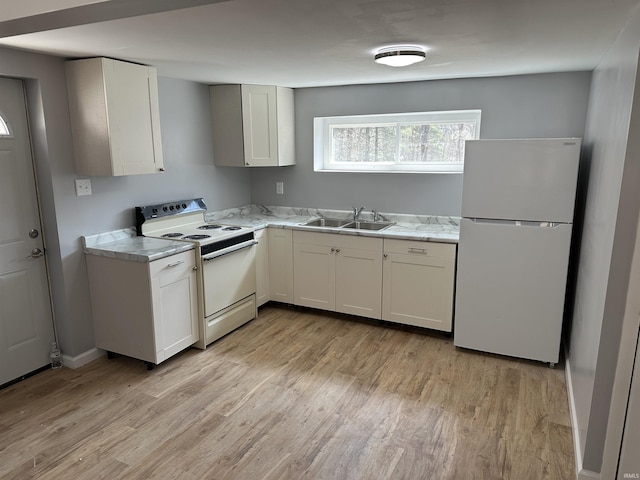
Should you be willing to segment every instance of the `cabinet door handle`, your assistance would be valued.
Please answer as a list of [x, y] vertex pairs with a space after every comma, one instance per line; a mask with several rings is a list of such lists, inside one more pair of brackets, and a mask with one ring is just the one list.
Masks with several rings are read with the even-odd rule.
[[337, 252], [335, 253], [337, 253], [341, 252], [340, 251], [339, 247], [338, 249], [337, 247], [335, 251]]
[[427, 249], [425, 248], [419, 248], [409, 247], [408, 250], [409, 254], [410, 253], [427, 254]]
[[184, 263], [184, 261], [176, 261], [178, 262], [168, 264], [167, 267], [174, 267]]
[[383, 258], [386, 258], [384, 259], [388, 258], [388, 254], [386, 253], [384, 253], [383, 256]]
[[333, 247], [332, 246], [330, 250], [332, 253], [336, 251], [337, 250]]

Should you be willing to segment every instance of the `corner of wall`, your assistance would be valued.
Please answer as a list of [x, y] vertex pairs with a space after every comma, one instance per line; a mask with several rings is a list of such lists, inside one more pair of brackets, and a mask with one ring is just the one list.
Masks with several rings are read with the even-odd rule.
[[[565, 355], [565, 377], [566, 381], [572, 431], [572, 436], [574, 444], [574, 460], [576, 468], [576, 480], [601, 480], [601, 475], [598, 473], [583, 469], [580, 445], [580, 432], [576, 415], [576, 409], [575, 400], [571, 375], [571, 364], [568, 355]], [[564, 351], [569, 352], [565, 344]]]
[[79, 355], [73, 357], [68, 355], [62, 354], [63, 366], [73, 369], [79, 368], [105, 355], [105, 352], [96, 348], [93, 348], [84, 352]]

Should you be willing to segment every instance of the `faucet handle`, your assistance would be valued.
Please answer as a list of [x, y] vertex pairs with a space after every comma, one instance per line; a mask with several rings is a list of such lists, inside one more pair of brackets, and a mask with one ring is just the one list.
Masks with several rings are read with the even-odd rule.
[[366, 207], [363, 206], [358, 208], [358, 207], [353, 206], [354, 221], [358, 220], [358, 218], [361, 213]]

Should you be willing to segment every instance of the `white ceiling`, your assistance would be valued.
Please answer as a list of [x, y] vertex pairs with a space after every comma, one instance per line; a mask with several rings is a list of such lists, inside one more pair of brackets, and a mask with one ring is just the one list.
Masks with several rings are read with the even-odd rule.
[[[640, 0], [271, 0], [215, 0], [194, 2], [205, 5], [126, 18], [124, 14], [116, 15], [116, 19], [83, 25], [81, 4], [126, 4], [128, 0], [22, 0], [23, 10], [0, 15], [0, 45], [69, 57], [106, 56], [157, 66], [159, 75], [181, 78], [206, 83], [253, 83], [300, 87], [414, 81], [418, 80], [583, 70], [593, 69], [616, 38]], [[428, 48], [426, 61], [401, 69], [376, 64], [371, 60], [375, 49], [395, 43], [420, 45]], [[49, 17], [42, 12], [69, 7], [58, 14], [74, 19], [69, 27], [46, 30]], [[35, 33], [7, 36], [2, 34], [4, 26], [22, 31]], [[186, 4], [181, 1], [165, 2], [173, 8]]]

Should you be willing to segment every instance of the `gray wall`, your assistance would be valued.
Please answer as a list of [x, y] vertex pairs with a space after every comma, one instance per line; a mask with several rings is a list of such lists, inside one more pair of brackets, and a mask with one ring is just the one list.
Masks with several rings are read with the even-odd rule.
[[583, 222], [568, 359], [576, 421], [576, 432], [584, 469], [595, 472], [600, 471], [621, 334], [630, 268], [638, 219], [639, 200], [637, 189], [640, 184], [640, 138], [629, 133], [640, 131], [640, 105], [636, 94], [638, 83], [638, 57], [640, 49], [640, 15], [636, 14], [594, 72], [593, 76], [584, 146], [583, 173], [580, 185]]
[[[93, 196], [76, 198], [74, 188], [75, 172], [67, 105], [63, 61], [59, 58], [0, 48], [0, 75], [26, 79], [29, 107], [56, 317], [63, 352], [73, 357], [94, 347], [86, 270], [79, 237], [129, 226], [133, 223], [131, 210], [134, 205], [202, 195], [212, 210], [254, 203], [332, 208], [347, 208], [356, 203], [385, 211], [459, 215], [461, 187], [460, 175], [350, 174], [324, 174], [312, 172], [312, 120], [314, 116], [466, 108], [481, 108], [483, 112], [481, 133], [484, 138], [503, 137], [582, 136], [590, 81], [589, 72], [542, 75], [306, 89], [296, 91], [297, 145], [298, 166], [283, 168], [254, 169], [216, 168], [212, 162], [211, 125], [207, 86], [169, 78], [159, 78], [160, 108], [166, 174], [114, 178], [92, 177]], [[285, 196], [275, 196], [276, 180], [285, 181]]]
[[[442, 174], [318, 173], [313, 171], [313, 117], [319, 116], [347, 115], [459, 109], [482, 109], [481, 138], [498, 138], [583, 136], [586, 116], [591, 72], [540, 75], [465, 79], [405, 83], [296, 89], [295, 96], [297, 166], [282, 168], [258, 168], [251, 170], [251, 201], [256, 204], [347, 209], [354, 205], [363, 206], [384, 212], [401, 212], [460, 216], [462, 174]], [[275, 181], [284, 181], [284, 195], [275, 195]]]
[[205, 85], [166, 78], [159, 78], [160, 112], [166, 173], [116, 178], [92, 177], [93, 196], [76, 197], [74, 187], [75, 171], [68, 112], [63, 60], [53, 57], [0, 48], [0, 75], [25, 79], [41, 204], [57, 329], [63, 354], [75, 356], [94, 347], [94, 343], [86, 269], [79, 236], [128, 227], [133, 224], [132, 206], [202, 195], [210, 208], [221, 209], [250, 203], [250, 172], [238, 169], [218, 169], [213, 164], [208, 89]]

